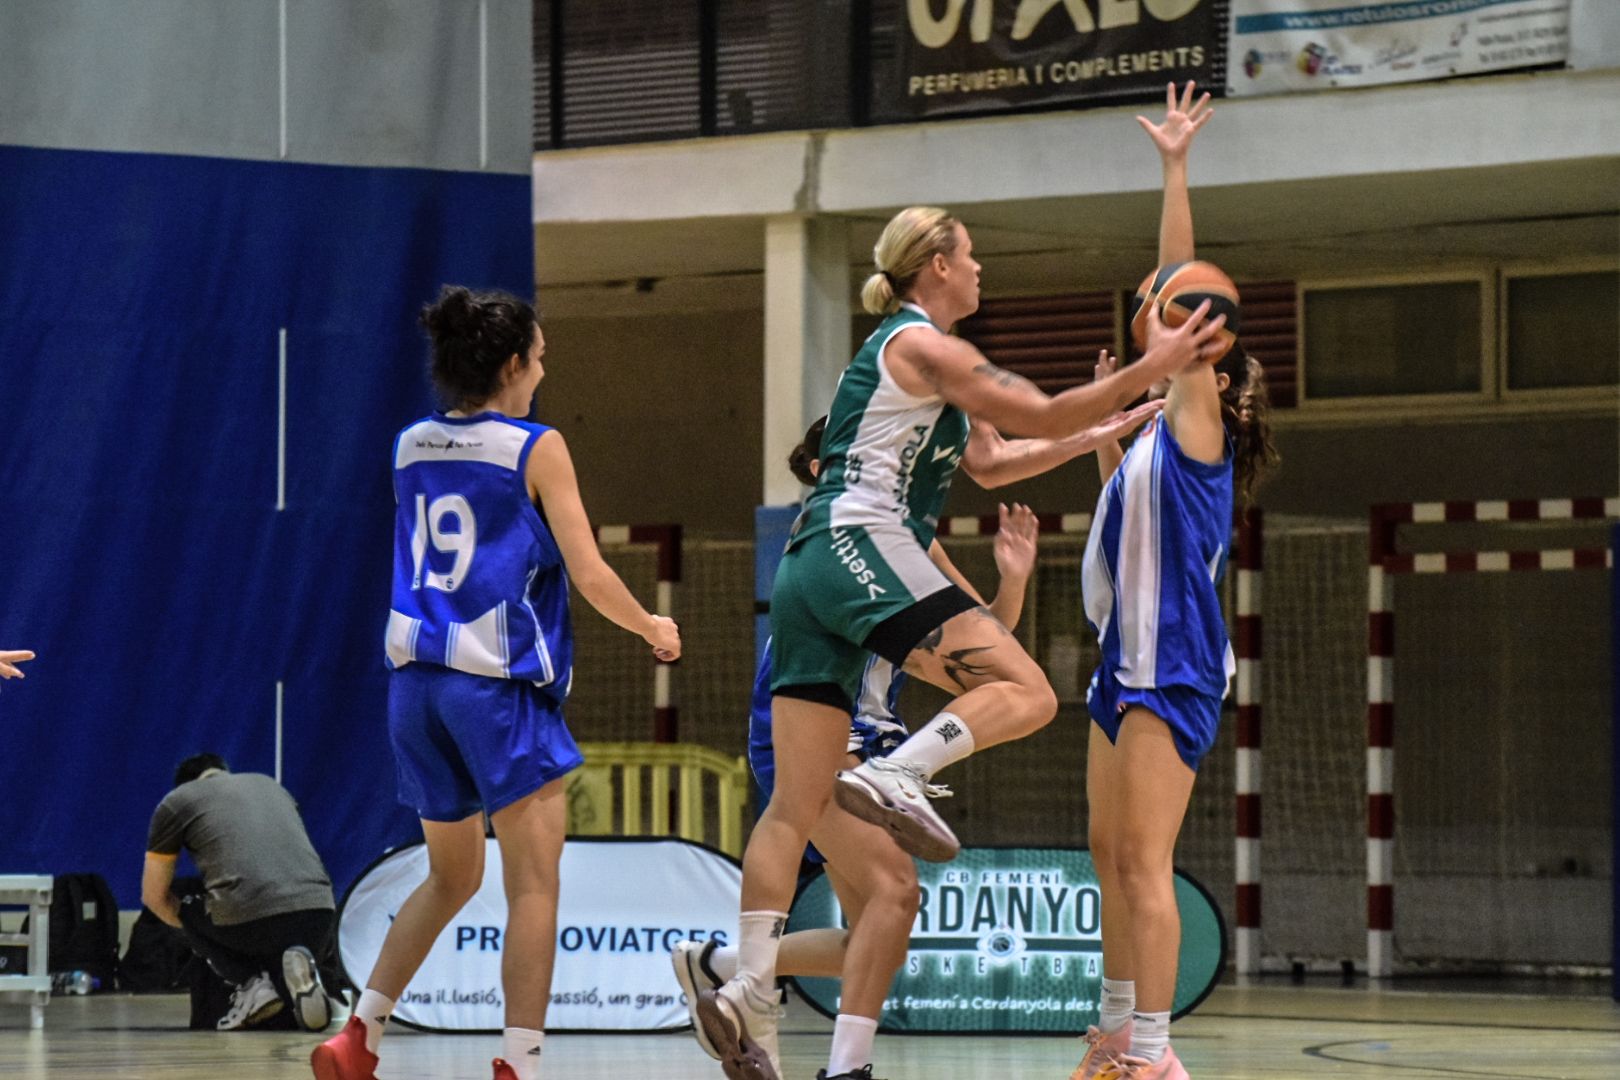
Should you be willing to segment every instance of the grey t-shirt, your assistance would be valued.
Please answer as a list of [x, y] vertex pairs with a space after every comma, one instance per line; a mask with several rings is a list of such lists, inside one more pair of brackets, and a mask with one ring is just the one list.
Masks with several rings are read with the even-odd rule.
[[147, 851], [162, 855], [178, 855], [182, 847], [190, 851], [206, 882], [209, 916], [218, 925], [233, 925], [296, 911], [335, 908], [331, 882], [309, 840], [293, 797], [272, 778], [261, 774], [215, 773], [183, 784], [171, 791], [156, 808], [150, 825]]

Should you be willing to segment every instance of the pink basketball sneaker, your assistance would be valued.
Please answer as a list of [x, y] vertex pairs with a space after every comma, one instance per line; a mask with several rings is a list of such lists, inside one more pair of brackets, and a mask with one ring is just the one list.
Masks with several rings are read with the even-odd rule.
[[1095, 1026], [1089, 1028], [1082, 1040], [1087, 1046], [1078, 1066], [1071, 1075], [1070, 1080], [1094, 1080], [1107, 1062], [1128, 1053], [1133, 1023], [1128, 1018], [1123, 1026], [1113, 1033], [1105, 1033]]
[[1113, 1058], [1106, 1062], [1097, 1074], [1097, 1080], [1189, 1080], [1189, 1075], [1172, 1049], [1167, 1048], [1165, 1055], [1156, 1063], [1128, 1055]]

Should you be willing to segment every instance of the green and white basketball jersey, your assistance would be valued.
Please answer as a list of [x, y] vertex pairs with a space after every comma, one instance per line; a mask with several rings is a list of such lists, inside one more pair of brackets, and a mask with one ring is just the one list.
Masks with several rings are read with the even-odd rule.
[[969, 427], [966, 415], [937, 395], [915, 396], [900, 388], [887, 369], [883, 351], [896, 334], [920, 325], [913, 333], [940, 333], [920, 307], [906, 303], [868, 337], [840, 379], [821, 444], [821, 478], [806, 505], [791, 546], [827, 528], [905, 525], [925, 548], [932, 542], [949, 487], [968, 440]]

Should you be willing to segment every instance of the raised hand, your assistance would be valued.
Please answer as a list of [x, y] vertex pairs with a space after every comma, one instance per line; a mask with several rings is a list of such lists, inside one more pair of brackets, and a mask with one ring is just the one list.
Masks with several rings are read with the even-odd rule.
[[1138, 363], [1147, 366], [1161, 378], [1180, 372], [1194, 361], [1211, 362], [1218, 360], [1224, 353], [1222, 342], [1216, 335], [1225, 322], [1224, 314], [1207, 319], [1211, 303], [1206, 299], [1181, 325], [1171, 328], [1164, 324], [1158, 303], [1149, 304], [1147, 310], [1147, 350]]
[[1033, 571], [1035, 559], [1039, 526], [1037, 517], [1027, 505], [1016, 503], [1010, 508], [1004, 503], [999, 506], [999, 528], [993, 542], [993, 555], [1002, 579], [1027, 580]]
[[1197, 82], [1190, 81], [1185, 84], [1179, 102], [1174, 82], [1167, 85], [1167, 105], [1165, 117], [1161, 123], [1155, 124], [1139, 114], [1136, 119], [1148, 134], [1166, 161], [1184, 160], [1193, 136], [1214, 115], [1210, 104], [1211, 96], [1207, 91], [1194, 103], [1193, 96]]

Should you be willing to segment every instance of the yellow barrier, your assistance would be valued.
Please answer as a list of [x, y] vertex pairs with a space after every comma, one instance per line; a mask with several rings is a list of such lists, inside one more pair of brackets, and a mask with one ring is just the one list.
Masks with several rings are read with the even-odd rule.
[[[586, 761], [567, 785], [570, 835], [671, 835], [703, 843], [709, 832], [704, 812], [714, 807], [716, 847], [737, 858], [743, 852], [743, 817], [748, 799], [749, 775], [745, 760], [706, 747], [676, 743], [614, 742], [580, 744]], [[716, 793], [712, 800], [705, 797], [705, 777], [714, 776]], [[672, 793], [676, 819], [671, 829]]]

